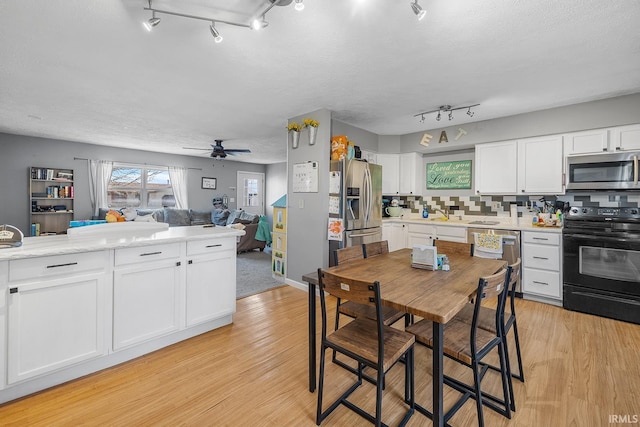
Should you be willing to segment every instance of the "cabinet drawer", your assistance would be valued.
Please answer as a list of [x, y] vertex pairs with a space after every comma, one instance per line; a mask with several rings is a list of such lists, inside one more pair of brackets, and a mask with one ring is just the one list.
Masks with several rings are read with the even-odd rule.
[[219, 239], [203, 240], [191, 241], [187, 242], [187, 256], [210, 253], [218, 252], [228, 250], [235, 250], [236, 246], [235, 239], [228, 239], [230, 238], [223, 239], [217, 238]]
[[436, 228], [432, 225], [426, 224], [411, 223], [407, 223], [408, 232], [411, 233], [419, 233], [431, 235], [435, 235]]
[[523, 268], [523, 280], [522, 287], [523, 293], [531, 293], [553, 297], [557, 298], [561, 298], [561, 291], [560, 276], [559, 272], [538, 270]]
[[172, 243], [168, 244], [117, 249], [115, 251], [115, 266], [119, 266], [167, 259], [176, 258], [180, 257], [180, 243]]
[[560, 261], [560, 252], [558, 246], [550, 246], [525, 244], [523, 248], [523, 265], [524, 267], [548, 270], [559, 271]]
[[73, 275], [83, 273], [92, 273], [105, 271], [107, 267], [107, 262], [109, 258], [106, 251], [100, 251], [98, 252], [92, 252], [60, 255], [44, 257], [13, 260], [9, 261], [9, 281], [14, 281], [45, 277], [49, 278], [58, 275]]
[[532, 243], [544, 245], [556, 245], [556, 246], [560, 244], [560, 233], [531, 232], [523, 232], [523, 243]]
[[467, 229], [464, 227], [436, 226], [436, 234], [438, 239], [441, 240], [456, 242], [465, 243], [467, 242]]

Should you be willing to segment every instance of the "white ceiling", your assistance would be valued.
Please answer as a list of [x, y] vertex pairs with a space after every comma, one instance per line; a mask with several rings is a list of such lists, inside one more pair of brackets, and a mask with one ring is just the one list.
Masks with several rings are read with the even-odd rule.
[[[207, 147], [216, 139], [226, 139], [225, 148], [250, 148], [253, 153], [234, 156], [236, 160], [267, 164], [286, 160], [286, 119], [323, 108], [333, 111], [334, 118], [381, 135], [402, 135], [451, 124], [455, 125], [631, 93], [640, 92], [640, 4], [633, 0], [534, 0], [419, 0], [428, 13], [425, 19], [417, 22], [408, 0], [303, 0], [307, 8], [298, 13], [292, 5], [274, 7], [265, 15], [270, 25], [261, 32], [217, 23], [225, 41], [215, 45], [206, 22], [160, 14], [162, 21], [150, 34], [140, 24], [150, 18], [146, 0], [0, 0], [0, 132], [189, 155], [209, 155], [181, 147]], [[267, 0], [155, 0], [153, 7], [216, 19], [249, 22], [249, 18], [269, 4]], [[460, 110], [451, 122], [436, 122], [432, 113], [423, 124], [413, 115], [446, 104], [457, 106], [479, 103], [473, 119]]]

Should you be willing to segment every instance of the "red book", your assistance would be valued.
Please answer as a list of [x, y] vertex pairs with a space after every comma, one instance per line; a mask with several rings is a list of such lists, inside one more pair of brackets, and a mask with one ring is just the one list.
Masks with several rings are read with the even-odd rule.
[[69, 188], [69, 193], [68, 197], [73, 198], [74, 196], [74, 188], [75, 187], [71, 186]]

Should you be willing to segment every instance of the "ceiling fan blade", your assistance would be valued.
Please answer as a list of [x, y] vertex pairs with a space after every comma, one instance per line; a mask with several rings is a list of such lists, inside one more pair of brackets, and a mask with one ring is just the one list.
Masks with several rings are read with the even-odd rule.
[[232, 152], [239, 153], [248, 153], [252, 152], [248, 149], [225, 149], [225, 152], [230, 153], [234, 153]]
[[182, 147], [182, 149], [195, 150], [202, 150], [209, 151], [212, 149], [208, 148], [203, 148], [187, 147]]

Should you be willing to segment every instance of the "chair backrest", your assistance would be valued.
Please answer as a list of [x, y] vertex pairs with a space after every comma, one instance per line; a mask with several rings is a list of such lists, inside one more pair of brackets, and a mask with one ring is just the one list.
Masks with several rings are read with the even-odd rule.
[[453, 242], [435, 239], [434, 243], [439, 254], [453, 254], [472, 255], [472, 245], [468, 243]]
[[334, 261], [335, 265], [339, 265], [355, 260], [364, 258], [363, 248], [362, 245], [357, 245], [335, 250], [334, 253]]
[[363, 254], [365, 258], [379, 255], [388, 253], [389, 251], [388, 240], [383, 240], [385, 241], [381, 241], [363, 244]]
[[514, 263], [510, 265], [511, 269], [509, 280], [508, 291], [510, 299], [510, 304], [511, 314], [515, 313], [515, 296], [516, 288], [521, 272], [521, 260], [519, 257]]
[[356, 302], [362, 304], [371, 305], [376, 308], [376, 317], [377, 329], [379, 340], [379, 356], [382, 357], [383, 345], [383, 322], [382, 307], [380, 299], [380, 287], [379, 282], [368, 282], [355, 279], [349, 279], [338, 276], [319, 268], [318, 273], [322, 319], [322, 337], [326, 339], [327, 312], [325, 299], [327, 294], [331, 295], [339, 299], [344, 299]]
[[476, 341], [475, 339], [479, 314], [481, 309], [482, 301], [490, 298], [497, 297], [496, 320], [495, 329], [499, 334], [504, 316], [505, 304], [510, 277], [511, 268], [510, 266], [501, 270], [497, 273], [493, 275], [480, 278], [477, 291], [471, 328], [471, 344], [472, 352], [476, 354]]

